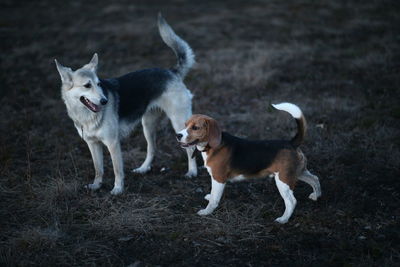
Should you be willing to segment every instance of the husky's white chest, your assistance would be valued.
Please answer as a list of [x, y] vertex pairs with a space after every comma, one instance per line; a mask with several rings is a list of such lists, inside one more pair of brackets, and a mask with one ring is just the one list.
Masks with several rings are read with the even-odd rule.
[[110, 114], [105, 113], [97, 117], [92, 117], [92, 119], [88, 119], [81, 121], [74, 120], [74, 124], [81, 138], [82, 138], [86, 141], [103, 141], [106, 139], [110, 140], [113, 139], [119, 139], [119, 127], [117, 118], [114, 116], [110, 116]]

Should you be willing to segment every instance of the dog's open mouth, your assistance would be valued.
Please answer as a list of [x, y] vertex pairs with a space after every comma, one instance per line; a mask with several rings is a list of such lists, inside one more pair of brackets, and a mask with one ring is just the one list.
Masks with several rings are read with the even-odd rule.
[[185, 148], [196, 145], [199, 141], [197, 138], [196, 140], [190, 143], [185, 143], [179, 142], [181, 147], [184, 148]]
[[90, 100], [83, 96], [82, 97], [81, 95], [80, 100], [87, 108], [93, 112], [95, 112], [95, 113], [100, 111], [101, 109], [101, 107], [91, 102]]

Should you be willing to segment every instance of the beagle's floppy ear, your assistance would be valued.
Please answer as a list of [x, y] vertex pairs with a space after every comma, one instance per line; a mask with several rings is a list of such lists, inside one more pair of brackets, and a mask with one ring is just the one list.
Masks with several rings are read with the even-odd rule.
[[218, 147], [220, 145], [221, 141], [221, 130], [216, 120], [210, 118], [206, 120], [208, 127], [208, 136], [209, 140], [208, 145], [212, 148]]

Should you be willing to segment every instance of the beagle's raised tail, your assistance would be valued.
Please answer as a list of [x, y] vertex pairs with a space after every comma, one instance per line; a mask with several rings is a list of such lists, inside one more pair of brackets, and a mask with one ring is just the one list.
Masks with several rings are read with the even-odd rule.
[[298, 131], [296, 135], [290, 141], [293, 146], [296, 147], [300, 146], [303, 142], [305, 138], [307, 126], [306, 120], [301, 110], [297, 105], [290, 103], [285, 102], [285, 103], [276, 104], [272, 104], [272, 106], [276, 109], [288, 112], [296, 121], [298, 129]]

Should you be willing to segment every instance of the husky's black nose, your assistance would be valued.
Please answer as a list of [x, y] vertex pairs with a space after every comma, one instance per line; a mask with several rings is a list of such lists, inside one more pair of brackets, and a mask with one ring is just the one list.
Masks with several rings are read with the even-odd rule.
[[177, 134], [176, 135], [177, 140], [178, 139], [179, 142], [183, 136], [183, 135], [179, 133]]
[[101, 105], [106, 105], [108, 102], [109, 101], [105, 98], [102, 98], [100, 101]]

